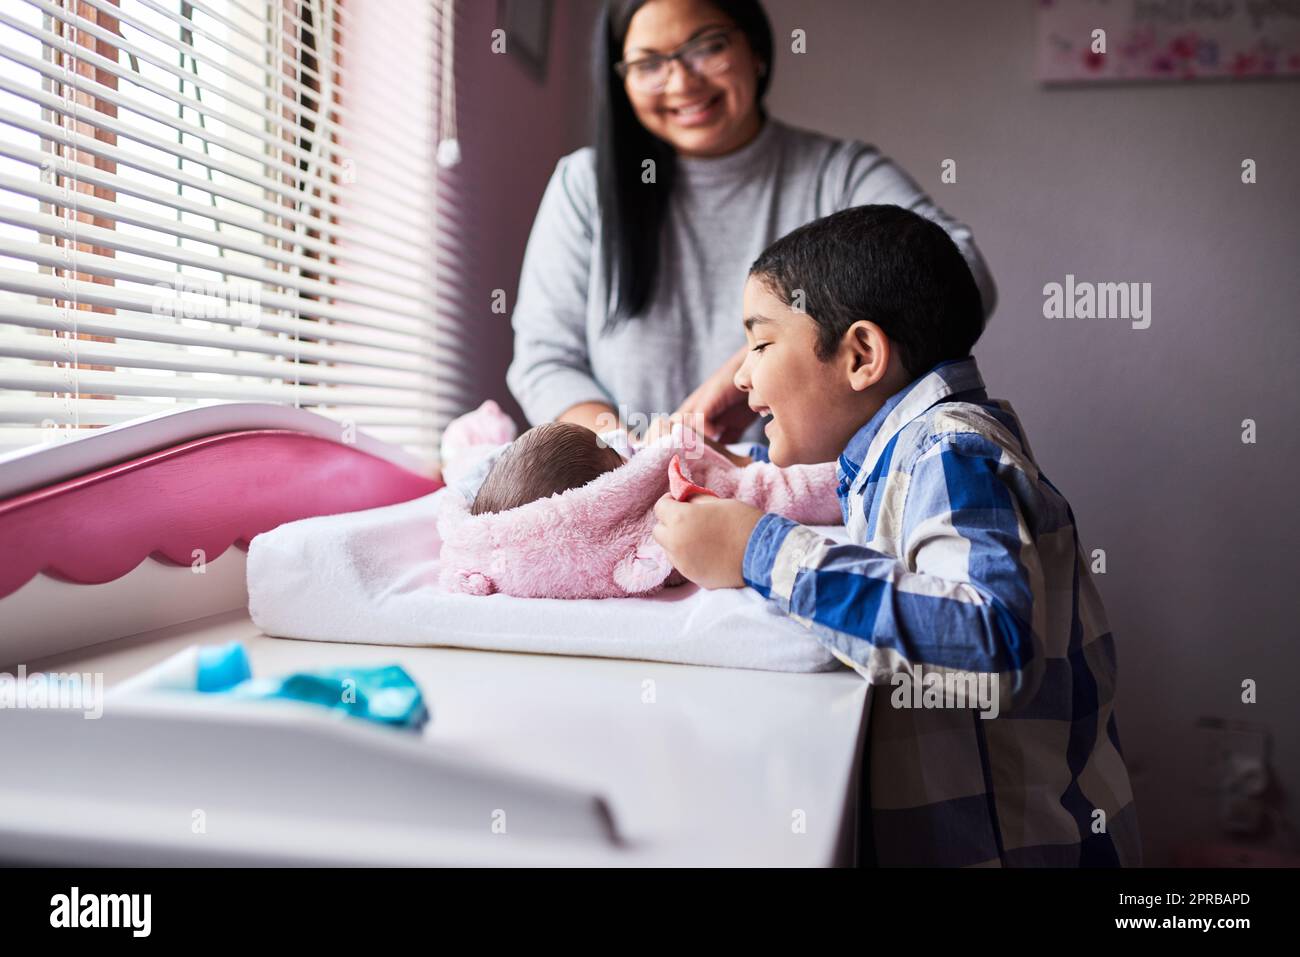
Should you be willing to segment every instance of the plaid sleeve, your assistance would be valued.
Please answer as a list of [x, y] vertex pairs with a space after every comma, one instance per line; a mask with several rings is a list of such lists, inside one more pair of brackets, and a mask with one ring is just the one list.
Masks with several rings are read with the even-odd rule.
[[1037, 555], [1018, 497], [1033, 486], [1019, 469], [1003, 461], [1003, 448], [980, 435], [962, 433], [939, 438], [907, 473], [892, 473], [887, 480], [903, 490], [901, 550], [907, 561], [862, 544], [837, 544], [806, 527], [774, 514], [765, 515], [752, 532], [742, 564], [746, 583], [810, 628], [822, 643], [874, 683], [888, 683], [892, 675], [922, 664], [926, 669], [995, 674], [1008, 706], [1033, 694], [1040, 676], [1042, 652], [1033, 628]]

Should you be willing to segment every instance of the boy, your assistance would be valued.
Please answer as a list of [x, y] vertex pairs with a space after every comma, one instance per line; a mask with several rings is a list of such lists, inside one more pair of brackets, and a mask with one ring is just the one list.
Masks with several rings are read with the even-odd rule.
[[[656, 538], [681, 574], [707, 588], [749, 586], [803, 624], [840, 659], [875, 685], [864, 760], [871, 819], [861, 824], [867, 857], [882, 865], [1127, 866], [1141, 863], [1136, 815], [1114, 715], [1115, 651], [1100, 599], [1091, 581], [1069, 506], [1035, 464], [1019, 423], [1008, 404], [988, 399], [971, 350], [983, 329], [980, 296], [960, 252], [939, 226], [896, 206], [861, 206], [809, 223], [775, 242], [753, 263], [744, 294], [744, 327], [751, 351], [734, 379], [754, 410], [768, 416], [769, 458], [778, 465], [838, 460], [839, 492], [850, 544], [834, 544], [807, 527], [734, 501], [701, 496], [680, 504], [665, 496], [656, 506]], [[996, 700], [978, 712], [954, 691], [992, 686]]]

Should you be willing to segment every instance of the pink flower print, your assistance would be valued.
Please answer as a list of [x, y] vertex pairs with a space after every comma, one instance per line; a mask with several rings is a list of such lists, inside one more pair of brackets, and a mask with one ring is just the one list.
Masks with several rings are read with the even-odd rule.
[[1196, 35], [1190, 33], [1178, 36], [1171, 41], [1170, 50], [1174, 57], [1181, 59], [1189, 59], [1195, 54], [1197, 43]]

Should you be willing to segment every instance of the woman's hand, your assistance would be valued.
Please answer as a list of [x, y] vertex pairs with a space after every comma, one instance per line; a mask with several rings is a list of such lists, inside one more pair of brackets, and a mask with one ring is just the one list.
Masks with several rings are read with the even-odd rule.
[[685, 416], [707, 437], [723, 443], [736, 441], [757, 416], [748, 406], [745, 393], [736, 388], [733, 380], [744, 361], [748, 346], [744, 346], [684, 400], [674, 414]]
[[638, 442], [638, 447], [650, 444], [663, 436], [671, 433], [673, 425], [679, 424], [692, 429], [694, 435], [737, 467], [743, 467], [752, 463], [751, 457], [733, 452], [721, 443], [707, 437], [695, 427], [695, 415], [690, 422], [680, 413], [674, 413], [670, 416], [656, 416]]

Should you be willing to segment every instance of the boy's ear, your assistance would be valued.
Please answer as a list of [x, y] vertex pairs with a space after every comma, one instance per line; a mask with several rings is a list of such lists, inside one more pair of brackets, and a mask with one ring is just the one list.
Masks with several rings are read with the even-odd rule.
[[863, 391], [881, 381], [888, 371], [892, 349], [889, 339], [878, 325], [866, 320], [857, 321], [846, 331], [843, 341], [843, 356], [850, 386], [856, 391]]

